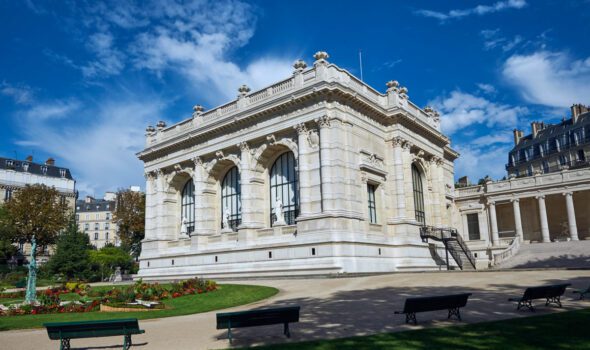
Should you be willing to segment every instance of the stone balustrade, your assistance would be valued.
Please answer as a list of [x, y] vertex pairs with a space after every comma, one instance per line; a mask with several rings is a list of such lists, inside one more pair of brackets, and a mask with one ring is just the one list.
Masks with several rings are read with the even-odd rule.
[[[151, 147], [168, 140], [193, 132], [197, 132], [223, 120], [231, 120], [235, 115], [245, 112], [282, 95], [289, 95], [293, 96], [296, 92], [325, 82], [338, 84], [349, 89], [354, 93], [365, 98], [387, 110], [398, 108], [404, 110], [410, 115], [436, 130], [440, 129], [438, 114], [427, 113], [409, 100], [406, 87], [391, 87], [386, 94], [380, 93], [345, 70], [321, 60], [325, 63], [303, 70], [300, 61], [295, 64], [297, 68], [291, 77], [265, 88], [251, 92], [245, 85], [241, 87], [238, 99], [206, 111], [199, 105], [192, 117], [170, 126], [160, 125], [156, 128], [148, 127], [146, 135], [146, 146]], [[317, 71], [321, 68], [321, 73]]]

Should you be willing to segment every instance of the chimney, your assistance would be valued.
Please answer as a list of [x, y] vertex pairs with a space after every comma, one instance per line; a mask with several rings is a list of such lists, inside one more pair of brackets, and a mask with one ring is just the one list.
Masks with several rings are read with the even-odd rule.
[[538, 132], [544, 128], [544, 123], [535, 121], [531, 123], [532, 135], [533, 138], [536, 138], [538, 134]]
[[585, 106], [581, 104], [575, 104], [571, 106], [571, 114], [573, 122], [575, 124], [578, 120], [580, 115], [586, 113], [590, 111], [590, 107], [589, 106]]
[[31, 162], [33, 161], [33, 157], [32, 155], [28, 155], [25, 159], [26, 161]]
[[514, 138], [514, 142], [515, 146], [518, 145], [518, 144], [520, 140], [524, 135], [523, 131], [516, 129], [514, 129], [513, 132]]
[[45, 163], [45, 165], [54, 166], [55, 164], [55, 160], [52, 158], [48, 158]]
[[88, 195], [85, 198], [85, 203], [92, 203], [94, 200], [94, 198]]

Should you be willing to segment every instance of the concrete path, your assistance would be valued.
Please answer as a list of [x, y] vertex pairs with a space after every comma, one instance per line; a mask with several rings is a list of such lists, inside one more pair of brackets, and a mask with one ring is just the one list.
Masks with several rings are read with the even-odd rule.
[[581, 267], [590, 268], [590, 240], [583, 240], [579, 241], [560, 242], [544, 243], [522, 244], [517, 254], [503, 263], [497, 266], [496, 269], [511, 269], [534, 268], [579, 268]]
[[[470, 323], [518, 317], [532, 316], [531, 312], [517, 312], [514, 304], [506, 301], [508, 297], [521, 295], [525, 287], [566, 281], [573, 284], [573, 289], [590, 286], [590, 271], [545, 270], [539, 271], [444, 272], [432, 273], [404, 273], [352, 278], [303, 279], [244, 281], [240, 283], [273, 286], [280, 289], [280, 293], [271, 299], [248, 305], [225, 310], [232, 311], [271, 306], [301, 305], [301, 321], [291, 327], [292, 338], [288, 340], [282, 336], [282, 325], [236, 329], [234, 333], [236, 347], [317, 339], [335, 338], [437, 326], [454, 325], [460, 322], [446, 320], [446, 311], [418, 314], [418, 326], [405, 325], [403, 315], [394, 315], [392, 311], [401, 310], [405, 297], [463, 292], [474, 293], [466, 308], [462, 309], [463, 323]], [[229, 347], [225, 331], [215, 330], [215, 311], [208, 313], [141, 321], [140, 327], [146, 330], [145, 334], [132, 337], [137, 350], [158, 349], [180, 350], [185, 349], [216, 349]], [[44, 329], [0, 332], [0, 349], [58, 349], [58, 342], [49, 340]], [[121, 349], [122, 337], [92, 339], [72, 340], [72, 347], [76, 349]], [[568, 289], [563, 299], [563, 310], [546, 306], [539, 300], [536, 315], [590, 307], [590, 301], [576, 301]]]

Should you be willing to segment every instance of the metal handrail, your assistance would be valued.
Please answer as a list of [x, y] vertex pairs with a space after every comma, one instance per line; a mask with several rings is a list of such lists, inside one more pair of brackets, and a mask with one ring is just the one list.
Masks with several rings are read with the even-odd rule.
[[420, 229], [420, 234], [421, 238], [425, 243], [430, 238], [444, 243], [446, 251], [450, 253], [462, 270], [463, 268], [463, 262], [459, 254], [447, 243], [452, 240], [457, 242], [470, 263], [475, 270], [475, 260], [461, 236], [459, 235], [457, 230], [453, 228], [439, 228], [424, 225]]

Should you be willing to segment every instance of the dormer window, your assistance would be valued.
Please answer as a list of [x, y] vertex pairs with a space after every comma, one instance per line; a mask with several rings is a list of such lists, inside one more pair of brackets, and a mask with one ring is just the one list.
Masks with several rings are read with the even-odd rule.
[[66, 175], [66, 170], [64, 169], [60, 169], [60, 175], [61, 177], [65, 177]]
[[15, 165], [14, 164], [13, 160], [6, 160], [5, 163], [7, 168], [11, 168]]
[[41, 168], [43, 175], [46, 175], [47, 173], [47, 166], [42, 166]]
[[23, 171], [28, 172], [29, 165], [30, 164], [25, 162], [23, 163], [22, 164]]

